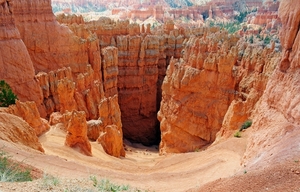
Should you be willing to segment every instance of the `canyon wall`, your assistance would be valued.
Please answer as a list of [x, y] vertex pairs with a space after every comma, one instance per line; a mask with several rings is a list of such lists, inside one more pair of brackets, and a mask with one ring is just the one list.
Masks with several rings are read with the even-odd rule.
[[[38, 83], [34, 77], [35, 73], [34, 67], [27, 50], [22, 40], [19, 32], [15, 24], [13, 13], [14, 4], [9, 1], [1, 1], [0, 4], [0, 75], [1, 79], [5, 79], [6, 81], [11, 87], [14, 93], [16, 93], [18, 97], [21, 101], [35, 101], [41, 112], [43, 113], [42, 98], [41, 91], [39, 88]], [[18, 75], [16, 79], [16, 74]]]
[[232, 136], [232, 130], [238, 130], [245, 121], [250, 118], [257, 103], [264, 91], [267, 83], [279, 59], [279, 53], [274, 50], [274, 43], [266, 47], [246, 42], [245, 39], [234, 35], [230, 35], [225, 32], [212, 28], [200, 37], [192, 37], [187, 41], [183, 50], [183, 56], [180, 60], [172, 59], [162, 86], [162, 100], [158, 118], [161, 124], [161, 133], [160, 154], [194, 151], [199, 149], [215, 141], [215, 139], [219, 140], [219, 136]]
[[[105, 47], [101, 49], [99, 45], [99, 40], [96, 35], [92, 34], [80, 26], [75, 26], [74, 33], [66, 26], [60, 24], [56, 21], [51, 8], [50, 0], [31, 0], [29, 1], [17, 0], [12, 2], [8, 1], [1, 2], [1, 37], [0, 41], [1, 45], [1, 56], [0, 71], [1, 77], [9, 83], [14, 91], [21, 100], [35, 101], [38, 107], [41, 116], [49, 118], [53, 112], [58, 112], [62, 115], [71, 111], [75, 114], [81, 114], [73, 111], [83, 111], [85, 114], [83, 119], [99, 119], [105, 122], [105, 126], [115, 126], [122, 136], [122, 130], [121, 117], [118, 103], [117, 86], [118, 64], [118, 50], [114, 47]], [[35, 134], [40, 135], [48, 128], [39, 128], [36, 122], [30, 120], [30, 113], [24, 115], [24, 107], [18, 103], [16, 105], [22, 107], [12, 114], [17, 114], [27, 121], [30, 125], [37, 129]], [[80, 144], [84, 153], [90, 155], [90, 149], [85, 149], [88, 145], [90, 141], [86, 140], [84, 145]], [[70, 140], [68, 136], [65, 144], [72, 147], [78, 145], [77, 141]], [[78, 118], [72, 118], [75, 119], [66, 125], [68, 131], [72, 132], [72, 126]], [[104, 104], [114, 110], [106, 114], [106, 109], [99, 107]], [[86, 132], [86, 127], [83, 126], [81, 131]], [[38, 111], [31, 111], [35, 114]], [[87, 139], [87, 134], [84, 138]], [[116, 102], [109, 102], [112, 100]], [[122, 137], [120, 141], [122, 144]]]
[[[231, 101], [233, 100], [235, 92], [235, 79], [232, 70], [237, 61], [238, 53], [238, 49], [234, 46], [239, 38], [228, 36], [227, 32], [218, 32], [202, 37], [193, 37], [189, 39], [184, 50], [183, 58], [179, 60], [173, 59], [170, 63], [162, 87], [162, 98], [161, 107], [157, 117], [161, 123], [161, 134], [160, 153], [181, 152], [193, 151], [202, 147], [210, 143], [215, 140], [215, 135], [219, 130], [224, 116]], [[218, 46], [220, 39], [224, 40], [223, 45]]]
[[[117, 82], [119, 101], [122, 117], [123, 132], [125, 137], [135, 142], [140, 142], [146, 145], [150, 145], [158, 142], [160, 137], [159, 134], [159, 126], [156, 115], [158, 110], [161, 96], [161, 91], [160, 87], [165, 74], [166, 68], [172, 56], [177, 58], [181, 56], [182, 45], [184, 38], [179, 30], [174, 30], [174, 23], [166, 24], [166, 28], [159, 34], [151, 34], [150, 28], [136, 24], [130, 24], [129, 21], [121, 21], [115, 22], [107, 18], [100, 18], [99, 20], [86, 23], [84, 27], [88, 30], [82, 30], [81, 26], [69, 25], [70, 29], [79, 36], [83, 37], [90, 33], [96, 34], [101, 48], [114, 46], [118, 49], [117, 59], [118, 64], [117, 68], [118, 72], [118, 78]], [[71, 23], [70, 20], [75, 20], [70, 15], [69, 20], [60, 20], [60, 22]]]
[[71, 31], [66, 26], [60, 25], [56, 22], [55, 17], [52, 12], [50, 0], [29, 0], [27, 1], [17, 0], [13, 2], [14, 20], [29, 53], [35, 69], [37, 73], [41, 71], [48, 72], [52, 70], [56, 70], [63, 67], [67, 67], [73, 65], [77, 67], [88, 64], [89, 58], [88, 60], [87, 42], [73, 35]]
[[290, 161], [299, 155], [299, 139], [300, 131], [299, 127], [300, 117], [299, 93], [300, 89], [299, 79], [300, 71], [299, 65], [300, 61], [300, 34], [299, 30], [300, 20], [300, 7], [298, 1], [294, 0], [289, 0], [285, 1], [281, 1], [279, 11], [279, 16], [282, 22], [282, 27], [280, 35], [280, 38], [283, 49], [281, 59], [281, 61], [276, 63], [277, 64], [276, 69], [268, 81], [266, 88], [252, 116], [253, 122], [249, 143], [244, 158], [244, 164], [248, 166], [255, 166], [258, 161], [262, 162], [260, 166], [267, 166], [270, 161], [278, 162], [287, 160]]

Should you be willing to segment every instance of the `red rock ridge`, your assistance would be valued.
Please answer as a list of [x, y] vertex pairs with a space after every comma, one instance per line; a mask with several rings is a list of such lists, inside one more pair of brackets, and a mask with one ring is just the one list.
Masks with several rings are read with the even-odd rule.
[[[235, 78], [232, 72], [232, 67], [236, 64], [238, 55], [237, 48], [233, 46], [237, 42], [237, 38], [228, 36], [225, 32], [217, 32], [217, 33], [197, 38], [191, 37], [188, 41], [184, 50], [184, 54], [182, 59], [178, 60], [173, 59], [170, 63], [162, 87], [162, 99], [160, 111], [158, 113], [158, 118], [161, 123], [161, 133], [160, 154], [168, 153], [194, 151], [215, 140], [215, 134], [219, 131], [224, 116], [230, 103], [234, 97]], [[224, 40], [223, 45], [218, 46], [219, 39]]]
[[270, 78], [263, 95], [260, 101], [252, 115], [253, 119], [253, 123], [248, 147], [244, 157], [244, 164], [250, 166], [257, 166], [256, 163], [260, 161], [260, 166], [268, 166], [269, 162], [277, 162], [294, 159], [294, 157], [299, 157], [299, 139], [300, 131], [299, 127], [300, 117], [299, 93], [300, 89], [299, 82], [300, 71], [299, 67], [300, 59], [300, 34], [299, 30], [300, 20], [300, 7], [298, 1], [294, 0], [288, 0], [286, 1], [281, 1], [279, 9], [279, 16], [282, 22], [282, 26], [280, 38], [283, 49], [281, 61], [277, 63], [277, 68]]
[[16, 93], [18, 97], [21, 101], [35, 101], [42, 114], [43, 112], [41, 92], [38, 86], [36, 79], [34, 78], [35, 72], [33, 65], [27, 50], [20, 36], [18, 29], [17, 29], [14, 21], [13, 12], [14, 2], [8, 1], [1, 1], [0, 6], [0, 19], [1, 23], [0, 26], [0, 77], [6, 81], [11, 87], [14, 93]]
[[68, 67], [72, 65], [88, 64], [88, 53], [86, 48], [87, 44], [77, 37], [73, 35], [71, 31], [66, 26], [60, 25], [56, 22], [55, 17], [52, 12], [50, 0], [30, 0], [26, 1], [20, 0], [16, 0], [13, 5], [14, 17], [16, 25], [27, 48], [36, 71], [37, 72], [43, 71], [48, 72], [52, 70], [56, 70], [63, 67]]

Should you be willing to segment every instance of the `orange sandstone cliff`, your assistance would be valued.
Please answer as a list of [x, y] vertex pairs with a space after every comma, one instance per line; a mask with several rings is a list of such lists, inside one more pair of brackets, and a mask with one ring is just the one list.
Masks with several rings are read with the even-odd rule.
[[283, 49], [281, 61], [277, 63], [277, 67], [267, 84], [265, 91], [252, 115], [253, 119], [253, 130], [251, 130], [251, 136], [244, 159], [245, 164], [254, 165], [258, 158], [262, 162], [266, 163], [270, 161], [278, 162], [291, 159], [299, 155], [299, 139], [300, 131], [299, 127], [300, 117], [299, 93], [300, 89], [299, 78], [300, 72], [299, 65], [300, 61], [299, 57], [300, 51], [300, 32], [299, 28], [300, 22], [300, 6], [297, 0], [289, 0], [285, 1], [281, 1], [279, 9], [279, 16], [282, 22], [282, 27], [280, 35], [280, 39]]
[[212, 27], [211, 31], [198, 38], [192, 37], [186, 42], [182, 59], [177, 60], [173, 59], [170, 63], [162, 87], [162, 100], [158, 118], [161, 124], [161, 133], [160, 154], [167, 153], [195, 151], [215, 141], [217, 133], [221, 135], [228, 135], [225, 130], [237, 130], [250, 117], [255, 106], [262, 94], [279, 58], [278, 53], [274, 50], [274, 46], [268, 47], [255, 46], [248, 43], [242, 38], [228, 34], [222, 31], [215, 31]]
[[40, 110], [43, 111], [42, 103], [42, 99], [41, 92], [38, 86], [38, 83], [34, 77], [35, 73], [34, 67], [27, 50], [22, 40], [19, 32], [15, 24], [13, 13], [14, 6], [13, 2], [7, 1], [1, 1], [0, 4], [0, 69], [0, 75], [1, 79], [5, 79], [12, 88], [17, 95], [20, 100], [25, 101], [29, 100], [31, 101], [35, 101]]
[[[118, 53], [117, 49], [113, 47], [107, 47], [100, 49], [99, 40], [95, 35], [88, 33], [80, 32], [80, 27], [76, 34], [71, 31], [67, 26], [61, 25], [56, 21], [51, 8], [51, 4], [49, 0], [34, 0], [26, 1], [18, 0], [13, 2], [7, 1], [1, 2], [1, 27], [0, 39], [1, 47], [1, 66], [0, 70], [1, 78], [7, 81], [21, 100], [34, 101], [38, 108], [41, 116], [49, 118], [53, 112], [60, 112], [62, 116], [65, 113], [73, 111], [84, 111], [84, 120], [101, 118], [102, 111], [99, 112], [98, 107], [102, 101], [113, 96], [117, 97]], [[43, 122], [36, 122], [30, 119], [30, 113], [24, 115], [24, 109], [22, 106], [18, 111], [14, 110], [12, 113], [20, 116], [28, 122], [31, 126], [35, 127], [38, 135], [39, 135], [49, 128], [42, 128]], [[109, 125], [115, 125], [121, 130], [121, 120], [118, 102], [110, 108], [114, 108], [114, 112], [109, 113], [108, 119], [112, 115], [116, 116], [114, 121], [109, 121]], [[67, 138], [66, 145], [84, 147], [80, 150], [87, 154], [91, 153], [86, 139], [84, 146], [75, 144], [80, 141], [74, 141]], [[37, 112], [33, 107], [26, 110], [32, 110], [34, 116]], [[66, 125], [66, 127], [74, 127]]]

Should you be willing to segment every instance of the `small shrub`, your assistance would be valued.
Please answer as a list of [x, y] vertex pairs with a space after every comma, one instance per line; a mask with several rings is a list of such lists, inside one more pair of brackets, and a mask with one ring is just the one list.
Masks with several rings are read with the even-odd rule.
[[254, 42], [254, 36], [252, 36], [254, 35], [250, 36], [249, 41], [252, 45]]
[[7, 107], [12, 104], [15, 104], [15, 99], [16, 101], [17, 97], [12, 91], [11, 88], [4, 80], [0, 80], [0, 107]]
[[99, 182], [95, 176], [91, 176], [90, 179], [92, 180], [93, 184], [93, 186], [97, 188], [98, 191], [108, 192], [112, 192], [127, 191], [131, 190], [129, 186], [127, 185], [118, 185], [111, 182], [107, 179], [103, 179], [100, 181]]
[[25, 169], [20, 167], [20, 164], [12, 162], [4, 151], [0, 151], [0, 182], [17, 182], [32, 181], [32, 178], [29, 169]]
[[52, 190], [54, 186], [58, 186], [60, 183], [59, 179], [50, 175], [46, 174], [45, 173], [42, 180], [42, 184], [41, 186], [43, 189]]
[[268, 36], [266, 36], [264, 40], [264, 44], [266, 45], [270, 44], [271, 40], [272, 39]]
[[238, 21], [240, 23], [244, 22], [245, 19], [248, 14], [247, 10], [246, 12], [240, 12], [239, 15], [234, 16], [234, 19]]
[[252, 125], [252, 121], [250, 120], [248, 120], [244, 122], [240, 128], [239, 132], [240, 131], [244, 130], [242, 129], [247, 129], [248, 128]]
[[234, 137], [240, 138], [241, 136], [241, 135], [240, 131], [237, 131], [234, 135]]

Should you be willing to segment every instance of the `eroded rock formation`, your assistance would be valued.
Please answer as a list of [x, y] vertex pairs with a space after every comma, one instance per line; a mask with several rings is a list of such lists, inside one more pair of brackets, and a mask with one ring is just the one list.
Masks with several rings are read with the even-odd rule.
[[38, 140], [38, 138], [35, 132], [35, 129], [31, 127], [28, 123], [19, 117], [14, 115], [3, 112], [0, 112], [0, 130], [1, 134], [0, 135], [0, 139], [15, 143], [22, 144], [29, 147], [39, 151], [44, 152], [44, 148], [43, 150], [41, 143]]
[[297, 0], [288, 0], [286, 1], [281, 1], [279, 13], [282, 23], [282, 28], [280, 38], [283, 49], [281, 61], [277, 63], [277, 67], [276, 69], [270, 78], [263, 95], [260, 101], [252, 115], [253, 119], [253, 128], [252, 133], [249, 139], [249, 144], [244, 159], [244, 163], [249, 166], [254, 165], [257, 161], [257, 157], [262, 162], [266, 162], [263, 166], [268, 162], [273, 161], [280, 161], [289, 159], [299, 155], [299, 138], [300, 106], [299, 104], [300, 100], [299, 96], [300, 86], [299, 82], [300, 68], [299, 70], [300, 36], [299, 27], [300, 23], [300, 19], [299, 15], [300, 11], [300, 7]]
[[50, 125], [48, 123], [46, 119], [41, 118], [35, 102], [33, 101], [22, 102], [18, 100], [16, 100], [16, 104], [15, 105], [11, 105], [7, 108], [4, 108], [0, 110], [2, 111], [6, 111], [4, 112], [9, 113], [20, 117], [24, 120], [33, 128], [34, 128], [36, 135], [39, 136], [41, 135], [50, 129]]
[[107, 153], [115, 157], [125, 157], [125, 151], [123, 145], [123, 138], [122, 133], [119, 128], [115, 125], [107, 125], [104, 130], [101, 134], [97, 141], [101, 144], [103, 148], [106, 152]]
[[241, 60], [240, 65], [236, 68], [238, 72], [237, 77], [238, 85], [237, 83], [236, 88], [237, 95], [230, 105], [227, 111], [222, 124], [222, 128], [218, 135], [225, 136], [232, 136], [232, 130], [236, 130], [240, 128], [244, 122], [248, 120], [252, 114], [255, 107], [258, 101], [264, 92], [270, 77], [274, 71], [277, 64], [280, 58], [279, 53], [274, 51], [274, 47], [270, 48], [255, 47], [250, 45], [244, 50], [239, 53], [243, 55]]
[[35, 101], [42, 114], [44, 111], [42, 105], [42, 101], [41, 92], [38, 86], [38, 84], [34, 77], [35, 73], [34, 67], [27, 50], [22, 40], [19, 32], [15, 24], [14, 20], [13, 9], [15, 5], [11, 2], [6, 0], [0, 2], [0, 78], [5, 80], [11, 87], [14, 93], [16, 93], [21, 101]]
[[65, 126], [67, 130], [67, 134], [65, 142], [65, 146], [66, 145], [73, 148], [79, 149], [81, 153], [83, 153], [89, 156], [91, 156], [92, 155], [91, 148], [87, 135], [87, 126], [85, 112], [81, 111], [71, 111], [73, 112], [66, 113], [65, 116]]
[[158, 117], [161, 123], [161, 134], [160, 153], [194, 151], [204, 146], [213, 142], [217, 138], [216, 134], [224, 136], [232, 136], [232, 131], [227, 130], [238, 130], [244, 122], [249, 119], [257, 103], [264, 91], [267, 83], [276, 66], [276, 63], [279, 59], [279, 55], [274, 48], [274, 43], [269, 46], [262, 46], [245, 42], [245, 39], [234, 35], [229, 35], [225, 32], [220, 31], [216, 28], [211, 28], [210, 30], [204, 31], [200, 37], [195, 37], [191, 36], [185, 44], [183, 58], [177, 60], [173, 59], [168, 67], [167, 74], [162, 87], [163, 92], [161, 106]]
[[60, 25], [56, 22], [55, 17], [52, 12], [50, 0], [29, 0], [27, 1], [17, 0], [13, 2], [13, 7], [14, 19], [17, 27], [30, 55], [32, 61], [36, 72], [48, 72], [52, 70], [56, 70], [60, 68], [67, 67], [74, 65], [74, 67], [78, 67], [83, 64], [88, 64], [88, 52], [86, 48], [88, 43], [77, 37], [69, 30], [67, 26]]
[[[162, 87], [163, 92], [161, 106], [158, 117], [161, 123], [161, 134], [160, 153], [193, 151], [202, 147], [215, 140], [215, 135], [219, 130], [221, 126], [223, 118], [231, 101], [233, 100], [235, 92], [235, 79], [232, 70], [237, 61], [238, 53], [237, 48], [233, 46], [237, 43], [238, 38], [229, 35], [225, 32], [218, 32], [209, 36], [205, 36], [197, 38], [190, 38], [186, 45], [184, 52], [183, 59], [171, 61], [165, 78]], [[224, 43], [219, 44], [220, 38]]]

